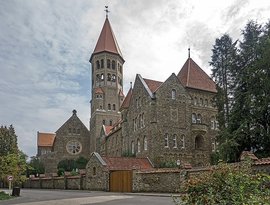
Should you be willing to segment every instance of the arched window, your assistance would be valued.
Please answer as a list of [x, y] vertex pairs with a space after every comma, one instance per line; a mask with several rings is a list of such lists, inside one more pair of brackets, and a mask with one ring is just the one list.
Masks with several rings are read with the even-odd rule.
[[144, 118], [144, 113], [142, 113], [142, 123], [141, 121], [142, 127], [145, 127]]
[[203, 148], [204, 139], [203, 138], [201, 135], [197, 135], [199, 136], [196, 136], [195, 141], [195, 149], [199, 149]]
[[104, 82], [104, 74], [102, 73], [100, 78], [102, 82], [103, 80]]
[[110, 59], [107, 59], [107, 68], [111, 69], [110, 68]]
[[96, 174], [96, 167], [93, 167], [93, 176], [97, 175]]
[[97, 59], [96, 64], [96, 69], [100, 69], [100, 63]]
[[205, 99], [205, 107], [208, 107], [208, 99]]
[[116, 61], [112, 60], [112, 69], [115, 70], [115, 62]]
[[113, 73], [112, 78], [112, 82], [116, 82], [116, 77]]
[[108, 110], [111, 110], [111, 104], [108, 104]]
[[147, 139], [145, 135], [144, 137], [144, 149], [146, 152], [147, 148]]
[[134, 141], [132, 141], [131, 144], [131, 153], [134, 154], [135, 154], [135, 150]]
[[194, 105], [197, 105], [198, 103], [197, 97], [194, 97]]
[[96, 76], [96, 82], [99, 82], [100, 80], [100, 75], [98, 73]]
[[174, 101], [176, 98], [176, 90], [174, 89], [172, 89], [171, 96], [171, 97]]
[[141, 140], [137, 139], [137, 152], [140, 153], [141, 151], [140, 141]]
[[122, 75], [122, 66], [120, 64], [120, 72]]
[[197, 123], [200, 124], [202, 123], [202, 119], [201, 114], [198, 114], [197, 117]]
[[185, 148], [185, 135], [181, 135], [180, 140], [180, 146], [179, 144], [180, 148]]
[[138, 123], [138, 127], [141, 128], [141, 113], [139, 116]]
[[173, 136], [173, 148], [177, 148], [177, 137], [175, 133]]
[[169, 147], [169, 142], [167, 141], [169, 141], [168, 137], [169, 139], [168, 134], [169, 133], [166, 133], [164, 139], [164, 145], [165, 147]]
[[107, 81], [111, 81], [111, 74], [109, 72], [107, 75]]
[[135, 122], [134, 127], [136, 131], [137, 129], [137, 117], [135, 118]]
[[203, 100], [204, 99], [200, 98], [200, 106], [203, 106]]
[[197, 117], [195, 113], [192, 113], [192, 123], [197, 123]]
[[116, 108], [116, 105], [114, 103], [113, 105], [113, 109], [115, 112]]
[[104, 59], [101, 59], [101, 68], [104, 68]]

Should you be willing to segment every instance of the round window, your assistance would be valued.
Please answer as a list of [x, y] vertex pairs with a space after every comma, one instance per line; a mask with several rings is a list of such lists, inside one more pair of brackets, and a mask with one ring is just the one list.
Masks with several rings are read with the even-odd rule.
[[82, 145], [79, 141], [75, 140], [71, 140], [73, 141], [69, 141], [66, 146], [67, 151], [71, 154], [75, 155], [80, 153], [82, 149]]

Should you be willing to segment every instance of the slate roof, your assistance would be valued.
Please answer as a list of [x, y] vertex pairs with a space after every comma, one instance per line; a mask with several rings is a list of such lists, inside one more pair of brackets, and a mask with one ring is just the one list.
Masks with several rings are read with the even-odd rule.
[[113, 127], [114, 126], [111, 126], [103, 125], [106, 137], [109, 133], [110, 133]]
[[97, 42], [96, 46], [90, 59], [90, 62], [93, 55], [94, 54], [100, 53], [106, 51], [111, 53], [118, 54], [123, 60], [122, 54], [119, 47], [112, 29], [108, 18], [107, 17], [104, 23], [104, 24]]
[[46, 133], [38, 132], [37, 135], [37, 144], [38, 146], [47, 147], [52, 147], [53, 145], [56, 134], [54, 133]]
[[263, 158], [259, 159], [254, 162], [255, 165], [270, 165], [270, 157], [266, 158]]
[[217, 92], [215, 83], [198, 65], [191, 59], [193, 58], [188, 58], [187, 60], [180, 71], [177, 76], [182, 84], [182, 85], [186, 87], [191, 88], [208, 91], [216, 93]]
[[104, 93], [102, 89], [99, 87], [97, 88], [95, 88], [95, 94], [103, 94]]
[[154, 169], [151, 163], [148, 158], [140, 158], [122, 157], [113, 157], [103, 156], [102, 159], [106, 162], [107, 166], [107, 169], [112, 170], [134, 170], [132, 169], [141, 170], [150, 170]]

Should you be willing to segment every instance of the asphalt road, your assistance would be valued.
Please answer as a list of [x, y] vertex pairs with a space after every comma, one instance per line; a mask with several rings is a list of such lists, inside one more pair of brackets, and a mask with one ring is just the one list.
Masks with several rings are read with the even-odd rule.
[[0, 205], [9, 205], [13, 204], [26, 205], [90, 205], [94, 204], [101, 205], [137, 205], [141, 204], [146, 205], [174, 205], [172, 198], [169, 194], [162, 194], [128, 193], [122, 193], [100, 192], [94, 191], [60, 190], [21, 189], [21, 196], [8, 200], [0, 201]]

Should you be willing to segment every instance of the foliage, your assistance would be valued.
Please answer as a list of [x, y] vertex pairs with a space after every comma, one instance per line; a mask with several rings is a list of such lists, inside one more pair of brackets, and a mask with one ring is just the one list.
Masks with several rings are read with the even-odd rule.
[[6, 126], [1, 126], [0, 129], [0, 156], [5, 156], [9, 154], [16, 154], [18, 151], [17, 141], [17, 137], [15, 133], [15, 130], [11, 124], [8, 129]]
[[10, 195], [2, 191], [0, 191], [0, 200], [5, 200], [11, 198], [11, 196], [8, 196]]
[[59, 171], [60, 167], [61, 168], [65, 171], [70, 171], [78, 169], [85, 169], [86, 165], [88, 161], [87, 159], [83, 157], [79, 157], [79, 158], [75, 160], [73, 159], [66, 159], [59, 162], [57, 167]]
[[218, 86], [218, 92], [216, 102], [218, 109], [218, 117], [220, 128], [218, 139], [220, 147], [220, 155], [221, 159], [228, 162], [237, 161], [242, 151], [246, 150], [255, 152], [260, 157], [268, 156], [270, 152], [270, 86], [270, 22], [264, 26], [250, 20], [242, 32], [243, 39], [232, 44], [232, 39], [226, 34], [216, 40], [213, 50], [212, 60], [209, 64], [212, 66], [213, 76]]
[[63, 176], [65, 171], [63, 168], [58, 168], [58, 171], [57, 172], [58, 176]]
[[45, 173], [45, 168], [43, 164], [38, 157], [33, 156], [28, 164], [29, 165], [27, 171], [27, 176], [32, 175], [43, 174]]
[[8, 129], [6, 126], [1, 126], [0, 131], [0, 168], [1, 166], [0, 173], [0, 179], [4, 181], [6, 181], [7, 176], [12, 175], [14, 179], [13, 180], [14, 184], [18, 184], [25, 180], [26, 178], [24, 175], [27, 168], [27, 165], [26, 161], [27, 157], [23, 152], [18, 149], [17, 142], [17, 137], [15, 133], [15, 130], [11, 124]]
[[249, 170], [251, 170], [248, 164], [243, 166], [238, 166], [223, 164], [219, 164], [214, 170], [207, 172], [200, 174], [202, 175], [195, 176], [189, 179], [184, 186], [184, 193], [179, 200], [174, 200], [176, 204], [182, 204], [191, 205], [195, 204], [199, 205], [216, 204], [226, 205], [233, 204], [240, 205], [245, 204], [249, 205], [262, 204], [269, 204], [270, 198], [270, 176], [261, 174], [252, 175]]

